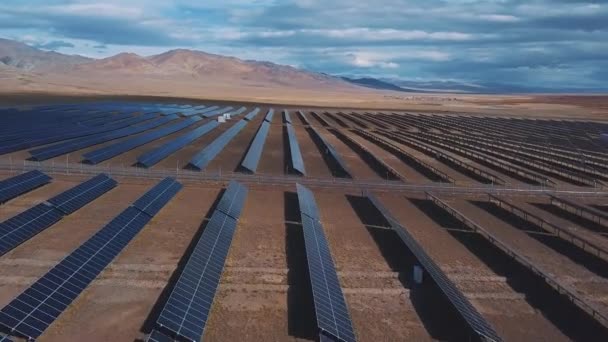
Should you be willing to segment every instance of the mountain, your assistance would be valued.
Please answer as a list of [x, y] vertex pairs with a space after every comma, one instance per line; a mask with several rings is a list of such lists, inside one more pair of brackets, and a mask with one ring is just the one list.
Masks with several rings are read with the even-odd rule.
[[26, 71], [35, 71], [64, 70], [73, 66], [92, 61], [92, 59], [80, 56], [66, 55], [54, 52], [44, 51], [34, 48], [22, 43], [10, 40], [0, 38], [0, 65], [11, 67]]
[[112, 76], [115, 80], [128, 76], [129, 81], [154, 79], [180, 83], [198, 81], [208, 85], [221, 84], [235, 84], [253, 87], [290, 87], [311, 89], [328, 88], [347, 90], [361, 89], [337, 77], [311, 72], [273, 63], [247, 60], [184, 49], [173, 50], [160, 54], [146, 57], [131, 53], [123, 53], [103, 59], [95, 59], [44, 51], [29, 46], [22, 43], [0, 38], [0, 67], [9, 68], [45, 76], [54, 76], [79, 80], [82, 84], [72, 84], [76, 87], [101, 80], [106, 81]]

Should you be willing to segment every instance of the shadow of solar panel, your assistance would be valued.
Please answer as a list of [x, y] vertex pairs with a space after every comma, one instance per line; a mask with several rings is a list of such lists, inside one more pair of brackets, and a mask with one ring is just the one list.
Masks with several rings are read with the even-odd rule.
[[320, 213], [317, 207], [312, 191], [306, 187], [296, 182], [297, 195], [300, 209], [301, 212], [310, 217], [317, 220], [320, 220]]
[[174, 342], [174, 339], [162, 333], [157, 330], [153, 330], [146, 340], [146, 342]]
[[242, 167], [248, 170], [253, 173], [255, 173], [257, 169], [263, 150], [264, 145], [270, 128], [270, 124], [266, 121], [262, 121], [261, 125], [248, 150], [246, 155], [241, 164]]
[[211, 121], [159, 147], [143, 154], [137, 158], [139, 166], [151, 167], [171, 154], [177, 151], [208, 133], [219, 126], [218, 121]]
[[79, 295], [143, 228], [153, 217], [132, 206], [125, 210], [74, 251], [62, 260], [58, 264], [7, 305], [0, 312], [0, 325], [8, 328], [11, 332], [30, 339], [37, 339], [44, 331]]
[[349, 177], [351, 177], [351, 173], [349, 172], [346, 164], [339, 154], [335, 149], [314, 127], [309, 127], [315, 135], [321, 142], [325, 148], [326, 153], [329, 153], [339, 166], [345, 174]]
[[260, 109], [259, 108], [255, 108], [255, 109], [248, 113], [244, 118], [245, 120], [250, 121], [257, 116], [260, 111]]
[[34, 170], [29, 172], [21, 174], [11, 178], [0, 181], [0, 203], [3, 203], [20, 195], [30, 191], [48, 183], [53, 179], [45, 174], [37, 170]]
[[240, 120], [217, 138], [206, 147], [195, 155], [191, 160], [188, 165], [190, 167], [199, 170], [203, 170], [223, 149], [248, 123], [246, 120]]
[[181, 121], [181, 122], [149, 132], [133, 138], [92, 151], [83, 155], [84, 161], [92, 164], [96, 164], [102, 161], [112, 158], [135, 148], [161, 138], [167, 135], [175, 133], [192, 125], [201, 120], [199, 117], [192, 117]]
[[68, 190], [48, 200], [49, 203], [59, 210], [65, 215], [68, 215], [76, 211], [92, 201], [117, 186], [117, 182], [105, 174], [100, 174], [91, 179], [88, 180], [75, 187]]
[[58, 221], [63, 217], [62, 213], [58, 210], [49, 205], [43, 204], [39, 204], [1, 223], [0, 224], [0, 256], [8, 252]]
[[[301, 206], [302, 216], [301, 214], [307, 260], [311, 282], [317, 322], [321, 335], [328, 335], [339, 341], [356, 341], [349, 313], [339, 281], [326, 237], [321, 224], [317, 218], [313, 218], [303, 211]], [[304, 187], [298, 184], [298, 197], [305, 201], [312, 201], [307, 207], [316, 207], [315, 200], [308, 197], [313, 194]]]
[[310, 123], [307, 117], [302, 111], [298, 111], [297, 113], [298, 113], [302, 120], [306, 125], [310, 125]]
[[134, 202], [133, 206], [150, 216], [156, 215], [160, 209], [166, 205], [181, 189], [182, 185], [173, 178], [169, 177], [164, 179], [150, 190], [136, 201]]
[[272, 108], [270, 108], [265, 117], [264, 120], [270, 123], [272, 122], [274, 115], [274, 109]]
[[286, 126], [288, 137], [290, 152], [292, 168], [296, 171], [305, 176], [306, 172], [304, 165], [304, 162], [301, 153], [295, 132], [294, 128], [291, 124], [287, 124]]
[[288, 110], [284, 110], [283, 113], [284, 117], [284, 121], [287, 123], [292, 124], [292, 120], [291, 118]]
[[378, 210], [387, 220], [392, 228], [397, 234], [437, 285], [442, 292], [474, 334], [478, 335], [487, 341], [500, 341], [502, 340], [491, 325], [481, 315], [458, 288], [453, 283], [409, 233], [390, 213], [375, 196], [371, 194], [367, 194], [368, 198]]
[[166, 116], [140, 125], [128, 127], [102, 134], [68, 141], [47, 147], [30, 151], [32, 159], [40, 161], [61, 155], [109, 141], [135, 134], [143, 132], [150, 129], [158, 127], [168, 122], [178, 119], [180, 117], [174, 116]]
[[239, 183], [234, 181], [230, 181], [229, 185], [219, 202], [216, 210], [218, 210], [233, 218], [237, 219], [240, 215], [246, 199], [247, 195], [247, 188]]

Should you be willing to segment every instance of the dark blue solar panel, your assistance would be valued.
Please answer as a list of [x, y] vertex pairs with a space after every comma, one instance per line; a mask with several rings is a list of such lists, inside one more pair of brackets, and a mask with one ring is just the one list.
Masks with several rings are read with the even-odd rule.
[[51, 181], [51, 177], [39, 171], [35, 170], [11, 178], [0, 181], [0, 203], [3, 203], [20, 195], [30, 191], [48, 183]]
[[117, 186], [117, 182], [105, 174], [100, 174], [91, 179], [88, 180], [79, 185], [56, 196], [47, 201], [52, 205], [66, 215], [71, 214], [105, 193]]
[[0, 325], [6, 327], [13, 333], [32, 339], [38, 338], [44, 331], [79, 295], [140, 231], [151, 220], [151, 216], [134, 207], [129, 207], [110, 222], [93, 236], [65, 258], [47, 273], [6, 306], [0, 310]]
[[145, 153], [138, 157], [138, 164], [146, 167], [150, 167], [169, 156], [171, 154], [177, 151], [208, 133], [219, 126], [218, 121], [212, 121], [187, 133], [155, 149]]
[[306, 169], [305, 171], [304, 163], [299, 146], [295, 132], [294, 128], [291, 124], [287, 124], [286, 126], [288, 137], [290, 152], [292, 168], [304, 176], [306, 173]]
[[203, 170], [243, 128], [247, 125], [248, 121], [244, 120], [241, 120], [222, 134], [211, 143], [202, 150], [195, 155], [191, 160], [188, 165], [190, 167], [199, 170]]
[[0, 342], [13, 342], [13, 340], [8, 337], [9, 336], [0, 335]]
[[173, 178], [167, 177], [155, 186], [143, 196], [138, 199], [133, 205], [135, 207], [149, 215], [152, 216], [156, 215], [160, 209], [166, 205], [181, 189], [182, 185]]
[[244, 117], [244, 119], [250, 121], [257, 116], [260, 111], [260, 109], [258, 108], [256, 108], [253, 110]]
[[[307, 260], [312, 288], [317, 324], [322, 335], [328, 335], [339, 341], [356, 341], [348, 308], [342, 291], [328, 243], [318, 218], [313, 218], [303, 211], [301, 215]], [[297, 183], [299, 199], [310, 201], [309, 197], [312, 193]], [[311, 203], [305, 205], [309, 207], [316, 206], [313, 196]], [[304, 191], [301, 197], [299, 191]]]
[[3, 255], [55, 223], [61, 219], [63, 215], [60, 211], [49, 205], [43, 204], [39, 204], [1, 223], [0, 224], [0, 256]]
[[153, 330], [146, 340], [146, 342], [174, 342], [174, 339], [162, 333], [157, 330]]
[[374, 195], [368, 193], [368, 198], [378, 210], [386, 219], [392, 228], [400, 237], [404, 243], [420, 263], [421, 265], [430, 276], [473, 332], [481, 337], [481, 340], [492, 341], [500, 341], [502, 340], [490, 324], [481, 315], [469, 301], [466, 297], [454, 284], [410, 234], [390, 213]]
[[110, 132], [94, 136], [76, 139], [68, 141], [47, 147], [30, 151], [32, 159], [40, 161], [45, 160], [85, 148], [127, 136], [140, 133], [160, 126], [168, 122], [178, 119], [180, 117], [174, 116], [167, 116], [136, 126], [128, 127]]
[[300, 211], [306, 215], [316, 220], [320, 220], [320, 213], [317, 207], [314, 197], [313, 193], [306, 187], [296, 182], [296, 186]]
[[274, 115], [274, 109], [272, 108], [270, 108], [265, 117], [264, 120], [270, 123], [272, 122]]
[[190, 117], [178, 123], [164, 127], [154, 131], [142, 134], [142, 135], [101, 148], [87, 153], [83, 155], [84, 161], [92, 164], [96, 164], [102, 161], [112, 158], [135, 148], [161, 138], [167, 135], [175, 133], [192, 125], [201, 120], [199, 117]]
[[251, 172], [255, 173], [257, 169], [262, 153], [265, 142], [271, 126], [267, 121], [262, 121], [261, 125], [248, 150], [246, 155], [241, 164], [241, 166]]
[[286, 123], [292, 124], [292, 121], [288, 110], [284, 110], [283, 112], [285, 124]]
[[[192, 341], [200, 341], [206, 325], [228, 253], [237, 225], [237, 221], [246, 198], [246, 188], [232, 181], [228, 188], [220, 200], [220, 204], [214, 212], [188, 260], [186, 265], [162, 311], [156, 322], [157, 327], [170, 332], [175, 336]], [[227, 210], [236, 216], [230, 216], [220, 209], [226, 202], [231, 202], [231, 207], [239, 210]]]
[[216, 210], [220, 211], [233, 218], [238, 219], [242, 210], [247, 194], [247, 188], [239, 183], [231, 180], [228, 187], [219, 202]]
[[318, 138], [324, 147], [324, 151], [322, 152], [329, 154], [342, 170], [344, 174], [346, 174], [349, 178], [352, 174], [348, 171], [348, 167], [347, 165], [335, 149], [314, 127], [310, 127], [310, 129]]
[[200, 114], [205, 118], [208, 118], [221, 115], [227, 113], [233, 109], [232, 105], [227, 107], [225, 107], [209, 112], [205, 112], [204, 114]]

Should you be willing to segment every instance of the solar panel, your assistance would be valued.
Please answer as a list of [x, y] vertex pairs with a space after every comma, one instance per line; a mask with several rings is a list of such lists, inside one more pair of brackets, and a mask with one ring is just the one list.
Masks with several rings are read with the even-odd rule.
[[0, 203], [3, 203], [20, 195], [30, 191], [48, 183], [51, 181], [51, 177], [37, 170], [35, 170], [21, 174], [11, 178], [0, 181]]
[[181, 189], [182, 185], [173, 178], [167, 177], [155, 186], [144, 195], [134, 202], [133, 206], [139, 209], [149, 215], [152, 216], [156, 215], [160, 209], [166, 205]]
[[13, 340], [8, 337], [9, 336], [0, 335], [0, 342], [13, 342]]
[[105, 174], [100, 174], [54, 197], [47, 201], [51, 204], [65, 215], [68, 215], [76, 211], [92, 201], [117, 186], [117, 182]]
[[133, 149], [137, 147], [148, 143], [184, 129], [192, 125], [201, 120], [199, 117], [191, 117], [177, 123], [151, 132], [145, 133], [139, 136], [89, 152], [83, 155], [84, 161], [92, 164], [96, 164], [102, 161], [109, 159]]
[[255, 173], [260, 160], [265, 142], [270, 128], [270, 124], [266, 121], [262, 121], [261, 125], [248, 150], [246, 155], [241, 164], [242, 167], [250, 171], [250, 172]]
[[300, 174], [305, 175], [306, 173], [303, 160], [297, 139], [293, 126], [287, 123], [286, 127], [288, 135], [289, 144], [291, 160], [292, 168], [300, 173]]
[[236, 110], [231, 112], [231, 116], [237, 116], [241, 114], [247, 110], [247, 109], [248, 108], [243, 106]]
[[297, 194], [299, 203], [300, 211], [306, 215], [316, 220], [320, 220], [320, 213], [317, 207], [314, 197], [313, 193], [306, 187], [298, 183], [296, 183]]
[[218, 109], [220, 107], [216, 105], [208, 107], [203, 110], [200, 111], [200, 114], [202, 114], [214, 111]]
[[[356, 341], [349, 312], [340, 284], [333, 259], [321, 224], [318, 219], [310, 216], [303, 211], [301, 217], [303, 229], [307, 261], [312, 289], [317, 323], [321, 336], [330, 337], [337, 341]], [[297, 183], [299, 201], [310, 201], [305, 205], [309, 207], [317, 207], [311, 192]], [[299, 195], [302, 190], [302, 196]]]
[[94, 136], [71, 140], [47, 147], [30, 151], [33, 159], [38, 161], [45, 160], [85, 148], [127, 136], [143, 132], [147, 130], [152, 129], [179, 118], [174, 115], [160, 118], [137, 126], [133, 126]]
[[162, 333], [157, 330], [153, 330], [146, 340], [146, 342], [174, 342], [174, 339]]
[[232, 110], [233, 108], [232, 106], [228, 106], [228, 107], [221, 108], [210, 112], [206, 112], [203, 114], [201, 114], [204, 118], [208, 118], [221, 115], [228, 112]]
[[218, 121], [211, 121], [157, 148], [143, 154], [137, 158], [139, 166], [151, 167], [171, 154], [181, 149], [190, 143], [200, 138], [219, 126]]
[[242, 210], [247, 194], [247, 188], [239, 183], [231, 181], [228, 187], [219, 202], [216, 209], [220, 211], [233, 218], [238, 219], [239, 215]]
[[272, 122], [274, 114], [274, 109], [272, 108], [270, 108], [265, 117], [264, 120], [270, 123]]
[[285, 124], [286, 123], [292, 124], [292, 121], [288, 110], [284, 110], [283, 112]]
[[63, 216], [61, 212], [50, 205], [44, 204], [39, 204], [1, 223], [0, 224], [0, 256], [8, 252], [37, 234], [60, 220]]
[[243, 128], [247, 125], [248, 121], [244, 120], [241, 120], [227, 130], [202, 150], [195, 155], [191, 160], [188, 165], [191, 168], [198, 170], [203, 170]]
[[255, 108], [255, 109], [248, 113], [244, 118], [245, 120], [250, 121], [254, 119], [260, 111], [260, 109], [259, 108]]
[[89, 239], [60, 262], [21, 294], [0, 310], [0, 325], [19, 335], [33, 340], [39, 337], [44, 331], [80, 294], [141, 230], [153, 217], [132, 206], [126, 209]]
[[[235, 218], [218, 209], [214, 212], [187, 262], [185, 267], [161, 312], [156, 322], [157, 327], [165, 331], [169, 331], [173, 335], [191, 341], [201, 341], [221, 277], [225, 262], [237, 225], [237, 219], [245, 200], [245, 195], [241, 196], [236, 195], [233, 208], [239, 208], [234, 212]], [[246, 189], [239, 184], [233, 182], [222, 197], [221, 202], [236, 189], [242, 189], [246, 195]]]
[[310, 125], [310, 123], [308, 119], [305, 114], [301, 111], [296, 112], [299, 114], [302, 120], [306, 125]]
[[342, 170], [347, 177], [352, 177], [348, 170], [348, 166], [335, 149], [319, 132], [318, 130], [311, 126], [310, 129], [315, 135], [323, 145], [325, 149], [324, 153], [329, 153], [333, 159], [338, 165]]
[[367, 196], [372, 203], [387, 220], [391, 227], [400, 237], [403, 242], [416, 258], [459, 314], [473, 332], [487, 341], [501, 341], [501, 339], [491, 325], [486, 321], [465, 296], [446, 275], [403, 226], [397, 221], [375, 196], [368, 194]]

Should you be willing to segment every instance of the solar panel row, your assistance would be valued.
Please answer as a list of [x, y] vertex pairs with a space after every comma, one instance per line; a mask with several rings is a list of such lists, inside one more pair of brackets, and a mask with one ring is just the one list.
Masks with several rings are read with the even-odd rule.
[[244, 118], [245, 120], [250, 121], [254, 119], [260, 111], [260, 109], [259, 108], [255, 108], [255, 109], [248, 113]]
[[89, 152], [83, 155], [85, 163], [96, 164], [126, 152], [155, 140], [159, 139], [165, 136], [182, 130], [194, 124], [202, 118], [196, 117], [191, 117], [175, 124], [167, 126], [151, 132], [145, 133], [139, 136], [114, 144]]
[[284, 110], [283, 112], [284, 118], [285, 123], [292, 124], [292, 121], [288, 110]]
[[333, 160], [337, 163], [338, 166], [341, 170], [341, 175], [348, 177], [352, 177], [347, 165], [332, 145], [322, 136], [318, 130], [311, 126], [309, 129], [313, 132], [316, 137], [317, 137], [324, 147], [323, 153], [329, 154]]
[[3, 255], [55, 223], [60, 220], [65, 216], [71, 214], [102, 195], [113, 188], [117, 185], [116, 181], [104, 174], [101, 174], [50, 199], [45, 203], [39, 204], [21, 213], [16, 215], [0, 224], [0, 255]]
[[318, 210], [312, 192], [300, 184], [297, 184], [298, 199], [301, 206], [301, 216], [307, 260], [312, 289], [317, 323], [320, 335], [336, 341], [356, 341], [348, 308], [344, 298], [328, 243], [318, 216]]
[[16, 197], [46, 184], [51, 181], [51, 177], [37, 170], [35, 170], [21, 174], [11, 178], [0, 181], [0, 204]]
[[188, 165], [191, 168], [198, 170], [203, 170], [243, 128], [247, 125], [248, 121], [244, 120], [240, 120], [203, 149], [194, 156], [193, 156]]
[[290, 152], [291, 163], [292, 169], [305, 176], [306, 172], [303, 159], [297, 139], [295, 131], [291, 124], [287, 124], [286, 127], [288, 135], [288, 139]]
[[225, 262], [237, 225], [237, 221], [245, 202], [248, 190], [240, 184], [232, 181], [220, 200], [218, 207], [214, 212], [187, 262], [185, 267], [162, 310], [156, 322], [157, 328], [173, 337], [193, 341], [201, 341], [221, 277]]
[[192, 142], [200, 138], [219, 126], [218, 121], [211, 121], [159, 147], [143, 154], [137, 158], [138, 164], [145, 167], [151, 167], [167, 157], [171, 154], [181, 149]]
[[9, 336], [0, 335], [0, 342], [13, 342], [13, 340], [8, 337]]
[[262, 153], [265, 142], [271, 126], [267, 121], [262, 121], [258, 131], [251, 144], [240, 166], [253, 173], [255, 173], [257, 169]]
[[165, 178], [144, 195], [134, 202], [133, 206], [150, 216], [154, 216], [181, 190], [182, 186], [178, 181], [173, 178]]
[[29, 151], [33, 159], [39, 161], [46, 160], [61, 155], [109, 141], [146, 131], [160, 126], [171, 121], [178, 119], [178, 117], [174, 115], [160, 118], [154, 120], [137, 126], [132, 126], [102, 134], [84, 138], [71, 140], [51, 146]]
[[304, 113], [305, 112], [299, 111], [298, 112], [298, 113], [302, 120], [306, 125], [310, 125], [310, 123], [307, 117]]
[[243, 113], [247, 110], [247, 107], [244, 107], [244, 106], [234, 111], [230, 112], [231, 116], [237, 116]]
[[174, 342], [174, 339], [162, 333], [157, 330], [152, 330], [151, 334], [150, 334], [146, 340], [146, 342]]
[[270, 123], [272, 122], [274, 115], [274, 109], [272, 108], [270, 108], [267, 113], [264, 119], [266, 121]]
[[227, 106], [229, 107], [225, 107], [209, 112], [207, 112], [203, 114], [201, 114], [204, 118], [208, 118], [221, 115], [228, 112], [232, 110], [234, 108], [231, 106]]
[[[0, 324], [14, 334], [33, 340], [39, 337], [55, 320], [80, 294], [141, 230], [151, 219], [150, 215], [132, 206], [125, 210], [74, 251], [63, 259], [53, 268], [7, 305], [0, 312]], [[157, 200], [164, 202], [164, 198]], [[160, 190], [155, 187], [154, 191]]]
[[483, 341], [500, 341], [502, 340], [488, 321], [484, 318], [480, 314], [464, 295], [447, 276], [409, 233], [390, 213], [374, 195], [368, 193], [367, 197], [378, 210], [386, 219], [393, 230], [396, 232], [424, 269], [430, 276], [439, 288], [469, 327], [473, 333], [479, 336]]

